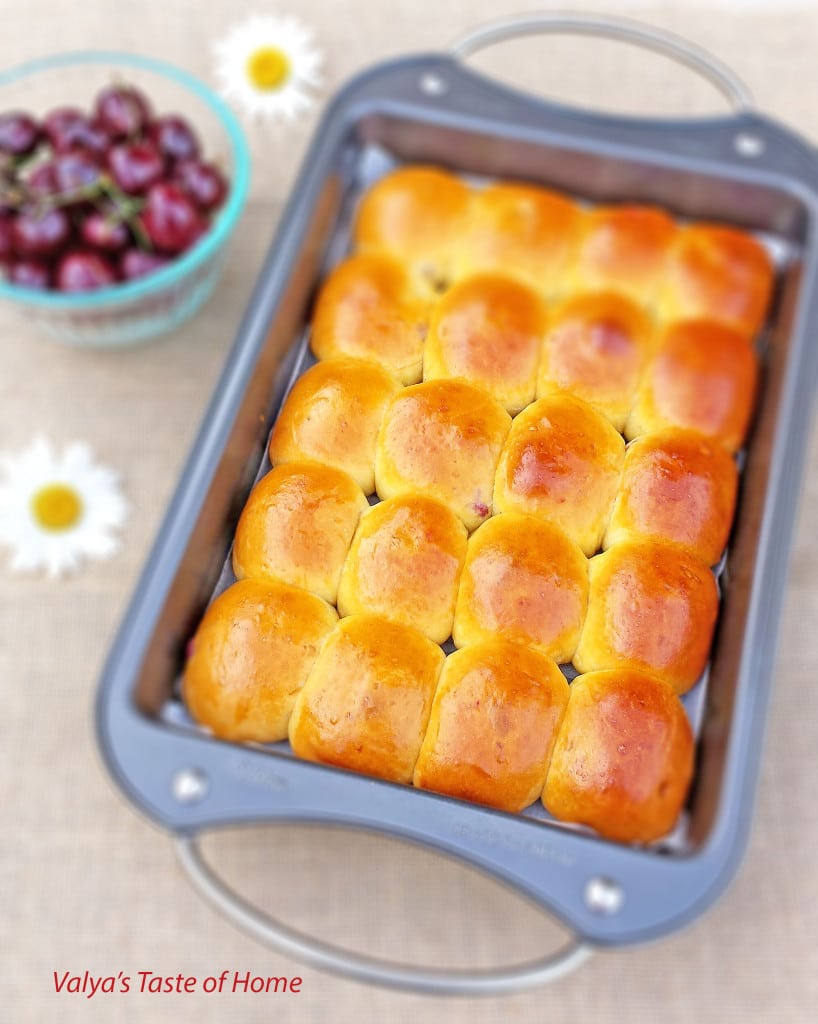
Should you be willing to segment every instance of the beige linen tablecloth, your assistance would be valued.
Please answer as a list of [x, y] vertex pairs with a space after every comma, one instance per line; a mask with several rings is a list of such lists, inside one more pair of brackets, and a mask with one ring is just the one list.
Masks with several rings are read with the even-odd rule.
[[[59, 441], [89, 440], [101, 460], [122, 470], [134, 512], [120, 556], [57, 584], [0, 570], [0, 813], [0, 1019], [16, 1024], [52, 1021], [346, 1021], [350, 1020], [488, 1022], [504, 1016], [519, 1021], [633, 1021], [813, 1024], [818, 1013], [818, 824], [814, 765], [818, 739], [818, 433], [813, 435], [776, 673], [777, 677], [752, 840], [740, 876], [716, 908], [690, 928], [655, 945], [607, 953], [552, 988], [503, 1000], [446, 1002], [355, 986], [285, 960], [233, 930], [191, 891], [177, 868], [167, 837], [138, 818], [106, 778], [92, 739], [91, 703], [101, 663], [194, 435], [315, 120], [312, 116], [287, 131], [252, 126], [255, 171], [252, 201], [237, 234], [228, 271], [205, 315], [159, 344], [118, 354], [82, 353], [50, 344], [0, 307], [0, 449], [15, 451], [41, 430]], [[555, 940], [555, 929], [523, 901], [471, 871], [386, 839], [291, 828], [226, 835], [211, 843], [214, 858], [245, 892], [301, 927], [361, 949], [432, 963], [483, 964], [533, 957]], [[240, 0], [86, 0], [81, 4], [1, 0], [0, 66], [58, 49], [103, 46], [155, 53], [210, 78], [212, 43], [240, 16], [268, 5]], [[773, 14], [757, 3], [656, 3], [617, 8], [688, 35], [716, 53], [749, 81], [764, 109], [818, 140], [818, 10], [810, 3], [783, 5]], [[633, 110], [690, 111], [716, 106], [706, 88], [655, 58], [613, 48], [542, 40], [508, 47], [480, 64], [527, 87]], [[514, 8], [497, 1], [292, 0], [289, 8], [314, 25], [327, 54], [330, 90], [357, 69], [388, 55], [439, 48], [464, 28]], [[225, 969], [304, 977], [300, 995], [134, 995], [93, 999], [54, 994], [53, 971], [213, 975]]]

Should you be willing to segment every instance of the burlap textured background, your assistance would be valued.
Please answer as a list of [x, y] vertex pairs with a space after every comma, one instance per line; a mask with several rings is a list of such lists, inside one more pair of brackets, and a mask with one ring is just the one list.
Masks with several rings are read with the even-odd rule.
[[[0, 1018], [13, 1024], [46, 1021], [337, 1021], [354, 1020], [489, 1022], [506, 1015], [513, 1020], [714, 1022], [813, 1022], [818, 1004], [818, 815], [815, 810], [814, 753], [818, 744], [818, 445], [814, 436], [797, 538], [754, 832], [740, 877], [717, 907], [691, 928], [654, 946], [605, 954], [554, 988], [501, 1001], [441, 1002], [354, 986], [288, 962], [235, 932], [193, 894], [178, 871], [166, 838], [137, 818], [104, 777], [90, 730], [91, 701], [100, 665], [190, 444], [314, 122], [310, 117], [289, 132], [253, 128], [255, 170], [252, 202], [238, 232], [229, 269], [206, 315], [160, 344], [119, 354], [87, 354], [59, 348], [34, 335], [5, 308], [0, 309], [0, 446], [15, 451], [41, 429], [59, 441], [86, 438], [104, 462], [122, 469], [135, 513], [119, 557], [57, 585], [0, 571], [0, 814]], [[219, 863], [247, 892], [305, 928], [362, 948], [427, 962], [488, 963], [534, 955], [554, 940], [554, 929], [519, 899], [470, 872], [392, 841], [296, 828], [221, 836], [212, 846]], [[80, 5], [41, 0], [0, 0], [0, 66], [59, 49], [100, 46], [155, 53], [209, 77], [211, 42], [240, 16], [268, 5], [240, 0], [86, 0]], [[657, 2], [609, 6], [686, 34], [718, 54], [748, 81], [765, 109], [818, 140], [818, 12], [813, 5]], [[664, 112], [702, 110], [716, 105], [705, 87], [657, 60], [610, 46], [541, 41], [510, 46], [480, 63], [530, 88], [623, 108]], [[328, 56], [330, 90], [356, 69], [392, 54], [438, 48], [476, 21], [537, 5], [467, 0], [297, 0], [281, 3], [315, 25]], [[55, 996], [51, 972], [134, 973], [139, 970], [206, 975], [225, 969], [304, 976], [299, 996]]]

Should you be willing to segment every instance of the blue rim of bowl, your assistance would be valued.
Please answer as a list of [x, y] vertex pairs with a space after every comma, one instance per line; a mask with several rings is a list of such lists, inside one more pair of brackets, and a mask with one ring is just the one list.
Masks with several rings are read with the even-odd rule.
[[215, 114], [225, 129], [232, 151], [232, 168], [227, 201], [200, 242], [168, 266], [133, 282], [114, 285], [95, 291], [67, 294], [28, 288], [0, 281], [0, 297], [45, 309], [85, 311], [153, 294], [177, 283], [215, 254], [228, 239], [234, 229], [247, 198], [250, 176], [250, 155], [247, 140], [234, 114], [219, 96], [192, 74], [161, 60], [136, 54], [114, 51], [71, 51], [26, 62], [0, 73], [0, 88], [39, 72], [81, 64], [124, 66], [150, 71], [174, 81], [195, 95]]

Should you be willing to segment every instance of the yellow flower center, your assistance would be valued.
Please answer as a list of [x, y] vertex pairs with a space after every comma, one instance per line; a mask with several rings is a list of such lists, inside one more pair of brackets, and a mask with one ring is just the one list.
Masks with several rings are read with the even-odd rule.
[[247, 62], [247, 74], [253, 86], [262, 91], [273, 91], [279, 89], [290, 78], [291, 64], [287, 54], [277, 47], [262, 47], [251, 54]]
[[31, 501], [32, 513], [37, 524], [45, 530], [57, 532], [69, 529], [75, 525], [81, 517], [83, 509], [82, 499], [75, 489], [68, 484], [54, 483], [45, 486], [34, 494]]

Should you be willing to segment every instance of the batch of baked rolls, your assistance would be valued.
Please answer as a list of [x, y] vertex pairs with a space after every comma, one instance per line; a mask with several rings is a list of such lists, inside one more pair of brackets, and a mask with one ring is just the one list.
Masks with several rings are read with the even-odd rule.
[[[271, 471], [253, 489], [237, 527], [232, 554], [236, 582], [211, 603], [194, 638], [183, 682], [190, 714], [220, 738], [267, 743], [286, 738], [296, 756], [516, 813], [540, 799], [551, 816], [623, 842], [650, 843], [674, 830], [693, 774], [694, 739], [680, 696], [697, 683], [706, 666], [720, 603], [715, 567], [731, 532], [738, 478], [735, 459], [750, 421], [759, 371], [753, 342], [766, 316], [774, 272], [764, 247], [750, 235], [724, 226], [679, 223], [659, 209], [630, 205], [588, 208], [543, 188], [501, 182], [478, 188], [439, 168], [406, 166], [378, 180], [359, 203], [352, 254], [333, 270], [319, 292], [311, 325], [311, 348], [318, 361], [297, 379], [270, 434]], [[569, 684], [561, 668], [572, 664], [577, 674]]]

